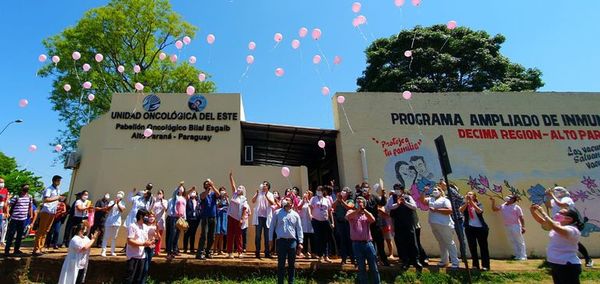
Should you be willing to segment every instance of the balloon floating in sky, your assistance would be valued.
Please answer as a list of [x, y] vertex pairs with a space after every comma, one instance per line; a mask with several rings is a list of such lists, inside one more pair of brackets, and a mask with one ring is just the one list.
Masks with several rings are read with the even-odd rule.
[[135, 89], [138, 91], [143, 91], [144, 87], [144, 85], [138, 82], [136, 83], [135, 84]]
[[82, 84], [82, 85], [84, 89], [90, 89], [92, 87], [92, 83], [88, 81], [87, 81]]
[[60, 62], [60, 57], [56, 55], [55, 55], [53, 56], [52, 57], [52, 62], [56, 64]]
[[293, 41], [292, 39], [291, 45], [293, 49], [297, 49], [299, 48], [301, 43], [300, 42], [299, 40], [295, 39]]
[[99, 53], [95, 55], [95, 59], [97, 63], [98, 62], [99, 63], [103, 61], [104, 57], [102, 54]]
[[345, 97], [343, 96], [338, 96], [336, 100], [338, 104], [344, 104], [345, 100]]
[[27, 99], [22, 99], [20, 100], [19, 101], [19, 106], [22, 108], [26, 107], [29, 103]]
[[88, 97], [87, 97], [90, 102], [94, 100], [95, 99], [95, 95], [93, 94], [89, 94]]
[[248, 55], [246, 58], [247, 65], [248, 64], [253, 64], [255, 59], [253, 55]]
[[204, 82], [206, 79], [206, 75], [204, 73], [200, 73], [198, 76], [198, 78], [200, 82]]
[[274, 36], [274, 41], [278, 43], [282, 41], [283, 37], [284, 36], [280, 33], [276, 33]]
[[309, 30], [305, 27], [301, 27], [299, 30], [299, 33], [298, 33], [301, 38], [303, 38], [307, 35], [308, 31]]
[[55, 144], [54, 150], [57, 152], [61, 152], [63, 148], [63, 146], [59, 144], [57, 144], [56, 146]]
[[320, 55], [315, 55], [312, 60], [313, 64], [318, 64], [320, 63], [322, 58], [321, 57]]
[[318, 144], [318, 145], [321, 149], [325, 148], [326, 144], [325, 141], [321, 140], [319, 140], [317, 144]]
[[188, 86], [186, 89], [186, 94], [190, 96], [194, 94], [195, 92], [195, 87], [191, 86]]
[[194, 56], [190, 56], [188, 61], [189, 61], [190, 64], [195, 64], [197, 60], [198, 59]]
[[287, 167], [283, 167], [282, 166], [281, 171], [282, 176], [287, 177], [285, 178], [289, 177], [290, 173], [290, 169]]
[[177, 62], [178, 58], [178, 56], [174, 54], [170, 56], [170, 61], [173, 63]]
[[421, 4], [421, 0], [411, 0], [413, 6], [419, 6]]
[[31, 144], [33, 145], [30, 145], [28, 149], [30, 153], [31, 152], [35, 152], [37, 150], [37, 146], [35, 144]]
[[323, 86], [325, 87], [322, 87], [321, 92], [324, 96], [326, 96], [330, 94], [330, 90], [327, 86]]
[[44, 54], [40, 54], [38, 57], [38, 61], [41, 62], [45, 62], [47, 60], [47, 56]]
[[356, 13], [360, 12], [362, 6], [360, 2], [354, 2], [352, 5], [352, 10], [355, 14]]
[[135, 65], [133, 68], [134, 73], [140, 73], [141, 69], [142, 68], [138, 65]]
[[311, 33], [313, 39], [315, 40], [319, 40], [321, 38], [322, 32], [319, 28], [315, 28], [314, 30], [313, 28], [312, 35]]
[[208, 44], [212, 45], [215, 42], [216, 38], [213, 34], [209, 34], [206, 39]]
[[452, 30], [456, 28], [457, 26], [457, 22], [453, 20], [449, 21], [447, 24], [447, 28], [450, 30]]
[[178, 49], [182, 49], [184, 44], [183, 43], [181, 40], [177, 40], [175, 44], [176, 48]]
[[84, 63], [86, 64], [83, 64], [82, 68], [84, 72], [88, 72], [91, 68], [91, 67], [88, 63]]
[[184, 36], [183, 39], [184, 40], [182, 40], [185, 45], [189, 45], [191, 42], [191, 38], [188, 36]]
[[410, 100], [412, 97], [412, 93], [409, 91], [405, 91], [402, 93], [402, 97], [406, 100]]
[[75, 60], [79, 60], [81, 58], [81, 54], [78, 52], [76, 51], [72, 53], [72, 58]]
[[162, 51], [159, 55], [159, 59], [162, 60], [163, 60], [168, 56], [163, 52]]
[[285, 72], [283, 68], [276, 68], [275, 73], [276, 76], [278, 77], [282, 77], [285, 73]]
[[405, 4], [405, 0], [395, 0], [394, 2], [395, 6], [400, 7], [404, 5]]
[[256, 43], [252, 41], [250, 43], [249, 41], [248, 48], [248, 49], [252, 51], [255, 50], [256, 46]]
[[71, 85], [69, 84], [64, 84], [63, 89], [67, 92], [69, 92], [71, 89]]
[[407, 57], [412, 57], [412, 52], [411, 50], [407, 50], [404, 52], [404, 56]]
[[117, 71], [120, 73], [123, 73], [125, 70], [124, 66], [120, 65], [117, 67]]
[[357, 16], [358, 23], [361, 25], [366, 24], [367, 20], [367, 19], [364, 15], [361, 15]]
[[338, 65], [342, 62], [342, 58], [341, 57], [336, 55], [334, 58], [333, 63], [337, 65]]
[[353, 17], [352, 24], [355, 28], [360, 26], [360, 23], [358, 18], [356, 16], [354, 19]]
[[146, 137], [147, 138], [152, 136], [153, 134], [153, 130], [149, 128], [145, 129], [143, 134], [145, 138]]

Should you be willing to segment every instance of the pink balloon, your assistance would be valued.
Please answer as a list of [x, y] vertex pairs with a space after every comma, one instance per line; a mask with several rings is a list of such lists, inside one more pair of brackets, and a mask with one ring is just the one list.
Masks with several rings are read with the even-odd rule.
[[59, 144], [57, 144], [56, 146], [55, 144], [54, 150], [57, 152], [61, 152], [63, 148], [63, 146]]
[[178, 56], [174, 54], [170, 56], [170, 61], [173, 63], [177, 62], [178, 58]]
[[360, 23], [358, 18], [356, 16], [354, 19], [353, 17], [352, 24], [355, 28], [360, 26]]
[[308, 31], [309, 30], [305, 27], [303, 27], [299, 29], [299, 35], [302, 39], [303, 38], [307, 35]]
[[99, 53], [95, 55], [95, 59], [97, 63], [98, 61], [98, 63], [103, 61], [104, 58], [102, 54]]
[[300, 42], [299, 40], [295, 39], [291, 42], [291, 45], [294, 50], [295, 49], [299, 48], [301, 43]]
[[321, 57], [320, 55], [315, 55], [312, 60], [313, 64], [318, 64], [320, 63], [322, 58]]
[[185, 45], [189, 45], [191, 42], [191, 38], [188, 36], [184, 36], [183, 38], [183, 42]]
[[144, 137], [148, 138], [152, 136], [153, 134], [153, 130], [148, 128], [146, 129], [145, 129], [143, 134], [144, 136]]
[[198, 59], [194, 56], [190, 56], [188, 61], [189, 61], [190, 64], [195, 64], [197, 60]]
[[92, 67], [88, 64], [87, 63], [83, 64], [82, 68], [84, 72], [88, 72], [91, 68]]
[[246, 58], [247, 65], [248, 64], [253, 64], [255, 59], [253, 55], [248, 55]]
[[41, 62], [45, 62], [47, 60], [47, 56], [44, 54], [40, 54], [38, 57], [38, 61]]
[[191, 86], [188, 86], [186, 89], [186, 94], [190, 96], [194, 94], [195, 92], [195, 87]]
[[281, 171], [282, 176], [287, 177], [285, 178], [289, 177], [290, 173], [290, 169], [287, 167], [283, 167], [282, 166]]
[[352, 10], [355, 14], [356, 13], [360, 12], [362, 6], [360, 2], [354, 2], [352, 5]]
[[315, 28], [314, 30], [313, 28], [312, 34], [312, 38], [315, 40], [319, 40], [321, 38], [322, 32], [319, 28]]
[[204, 73], [200, 73], [198, 76], [198, 78], [200, 82], [204, 82], [206, 79], [206, 75]]
[[216, 38], [215, 37], [213, 34], [209, 34], [206, 39], [207, 39], [207, 43], [212, 45], [214, 43]]
[[324, 149], [326, 145], [325, 141], [321, 140], [319, 140], [317, 144], [318, 144], [319, 147], [323, 149], [323, 147]]
[[60, 57], [56, 55], [55, 55], [53, 56], [52, 57], [52, 62], [56, 64], [60, 62]]
[[365, 16], [364, 15], [361, 15], [357, 16], [358, 23], [361, 25], [366, 24], [367, 20]]
[[421, 4], [421, 0], [411, 0], [413, 6], [419, 6]]
[[337, 99], [336, 98], [338, 104], [344, 104], [345, 100], [345, 97], [343, 96], [338, 96]]
[[135, 65], [133, 68], [134, 73], [140, 73], [141, 69], [142, 68], [138, 65]]
[[65, 84], [63, 87], [63, 89], [67, 92], [69, 92], [71, 90], [71, 86], [69, 84]]
[[404, 56], [407, 57], [412, 57], [412, 52], [411, 50], [407, 50], [404, 52]]
[[394, 2], [395, 6], [400, 7], [404, 5], [405, 1], [406, 0], [395, 0]]
[[125, 70], [124, 66], [120, 65], [117, 67], [117, 71], [120, 73], [123, 73]]
[[175, 44], [176, 48], [178, 49], [182, 49], [184, 44], [183, 43], [181, 40], [177, 40]]
[[447, 24], [447, 28], [450, 30], [452, 30], [456, 28], [457, 26], [457, 22], [453, 20], [449, 21]]
[[322, 87], [321, 92], [324, 96], [326, 96], [330, 94], [330, 90], [327, 86], [323, 86], [325, 87]]
[[281, 42], [282, 38], [283, 40], [283, 35], [280, 33], [276, 33], [274, 36], [274, 41], [278, 43]]
[[253, 51], [253, 49], [254, 51], [256, 47], [256, 43], [252, 41], [250, 43], [249, 41], [248, 48], [248, 49]]
[[84, 89], [90, 89], [92, 87], [92, 83], [88, 81], [87, 81], [82, 84], [82, 85]]
[[342, 62], [342, 58], [341, 57], [336, 55], [334, 58], [334, 61], [333, 59], [334, 64], [338, 65]]
[[405, 91], [402, 93], [402, 97], [406, 100], [410, 100], [412, 97], [412, 93], [409, 91]]
[[72, 53], [72, 58], [75, 60], [79, 60], [81, 58], [81, 54], [78, 52], [76, 51]]
[[94, 100], [95, 99], [95, 95], [93, 94], [89, 94], [88, 97], [87, 97], [90, 102]]
[[159, 55], [159, 59], [162, 60], [163, 60], [168, 56], [163, 52], [162, 51]]
[[37, 146], [35, 144], [31, 144], [33, 145], [30, 145], [28, 149], [30, 153], [31, 152], [35, 152], [37, 150]]
[[276, 76], [278, 77], [282, 77], [285, 73], [285, 72], [283, 68], [276, 68], [275, 73]]
[[135, 89], [138, 91], [143, 91], [144, 89], [144, 85], [138, 82], [136, 83], [135, 84]]
[[27, 99], [22, 99], [20, 100], [19, 101], [19, 106], [22, 108], [26, 107], [29, 103]]

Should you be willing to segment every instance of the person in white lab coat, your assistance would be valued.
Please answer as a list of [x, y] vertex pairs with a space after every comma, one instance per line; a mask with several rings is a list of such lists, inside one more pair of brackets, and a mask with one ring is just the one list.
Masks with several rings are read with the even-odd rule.
[[86, 235], [85, 229], [87, 227], [85, 223], [76, 224], [75, 230], [76, 234], [71, 240], [69, 244], [68, 253], [63, 263], [60, 276], [58, 283], [61, 284], [78, 284], [84, 282], [86, 271], [87, 273], [88, 260], [91, 246], [96, 240], [98, 232], [93, 233], [90, 240]]

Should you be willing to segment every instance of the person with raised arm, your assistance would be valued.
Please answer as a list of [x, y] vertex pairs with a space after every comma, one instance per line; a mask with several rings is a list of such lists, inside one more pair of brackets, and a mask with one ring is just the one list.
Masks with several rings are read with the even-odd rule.
[[[488, 245], [488, 240], [489, 228], [484, 219], [483, 214], [483, 207], [477, 198], [476, 194], [473, 192], [468, 192], [465, 197], [465, 202], [458, 210], [463, 213], [465, 220], [465, 231], [469, 249], [471, 254], [473, 267], [485, 271], [490, 270], [490, 261]], [[479, 255], [477, 249], [478, 244], [481, 255], [481, 267], [479, 261]]]
[[255, 257], [260, 260], [261, 238], [264, 238], [264, 243], [265, 249], [264, 253], [266, 258], [271, 258], [269, 247], [269, 229], [273, 213], [271, 206], [276, 205], [274, 195], [270, 192], [271, 186], [270, 182], [264, 181], [259, 186], [252, 199], [252, 204], [254, 204], [254, 211], [252, 215], [252, 223], [255, 227]]
[[105, 222], [105, 226], [103, 239], [102, 244], [101, 256], [106, 257], [106, 249], [110, 240], [111, 244], [111, 256], [116, 256], [115, 247], [119, 229], [122, 224], [122, 216], [126, 208], [123, 201], [124, 193], [123, 191], [119, 191], [116, 195], [115, 199], [109, 202], [107, 209], [107, 216]]
[[87, 269], [89, 262], [89, 256], [91, 247], [98, 237], [99, 231], [97, 231], [91, 235], [91, 239], [87, 237], [86, 226], [84, 223], [80, 223], [75, 226], [75, 234], [70, 241], [68, 252], [63, 263], [58, 283], [61, 284], [75, 284], [84, 283]]
[[518, 260], [523, 261], [527, 260], [526, 247], [525, 241], [523, 236], [526, 232], [522, 209], [517, 203], [520, 198], [516, 195], [509, 195], [504, 197], [504, 203], [499, 206], [496, 205], [495, 197], [490, 197], [492, 212], [501, 212], [503, 219], [503, 223], [507, 232], [509, 240], [513, 246], [514, 260]]
[[234, 258], [233, 253], [234, 245], [237, 250], [238, 256], [241, 259], [243, 250], [242, 237], [243, 218], [248, 208], [247, 200], [245, 196], [246, 187], [242, 185], [236, 186], [235, 180], [232, 172], [230, 170], [229, 176], [230, 184], [232, 192], [232, 196], [230, 200], [229, 209], [227, 213], [227, 252], [229, 258]]
[[369, 273], [374, 284], [380, 283], [380, 277], [377, 265], [377, 255], [372, 240], [370, 225], [376, 222], [375, 218], [366, 208], [367, 200], [362, 196], [358, 196], [356, 199], [356, 207], [351, 209], [347, 213], [346, 218], [349, 222], [350, 226], [350, 237], [353, 243], [353, 251], [357, 260], [358, 272], [357, 283], [361, 284], [368, 283], [366, 265], [365, 260], [368, 264], [369, 268]]
[[201, 202], [201, 211], [200, 220], [201, 234], [198, 245], [198, 250], [195, 257], [202, 260], [208, 258], [212, 258], [211, 250], [214, 240], [214, 234], [216, 225], [217, 203], [217, 199], [220, 195], [220, 193], [210, 179], [207, 179], [203, 184], [204, 191], [200, 194]]

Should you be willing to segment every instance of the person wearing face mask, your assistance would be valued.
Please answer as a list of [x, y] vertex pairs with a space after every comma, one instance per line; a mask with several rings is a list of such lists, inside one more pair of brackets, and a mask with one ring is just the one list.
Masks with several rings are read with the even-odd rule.
[[509, 195], [503, 198], [505, 202], [499, 206], [497, 206], [493, 197], [490, 197], [491, 207], [494, 212], [501, 212], [503, 219], [503, 223], [508, 234], [508, 238], [513, 246], [514, 260], [527, 260], [526, 247], [525, 241], [523, 235], [526, 232], [522, 209], [517, 203], [519, 197], [515, 195]]
[[583, 225], [580, 220], [577, 211], [565, 208], [561, 209], [550, 218], [546, 213], [539, 205], [533, 204], [530, 208], [531, 213], [535, 221], [545, 226], [550, 228], [549, 236], [550, 240], [546, 250], [546, 257], [547, 261], [550, 265], [553, 282], [557, 284], [576, 284], [580, 283], [579, 277], [582, 271], [581, 264], [581, 260], [577, 257], [578, 244], [581, 234], [580, 230]]
[[148, 276], [144, 274], [144, 264], [146, 257], [146, 252], [145, 247], [154, 247], [154, 241], [148, 238], [148, 226], [143, 222], [149, 213], [146, 209], [140, 208], [136, 214], [136, 222], [127, 227], [127, 240], [126, 251], [127, 261], [126, 272], [123, 283], [134, 283], [138, 284], [145, 283], [141, 280]]
[[403, 269], [408, 269], [412, 264], [418, 271], [422, 270], [422, 265], [419, 260], [419, 251], [416, 236], [416, 221], [415, 217], [417, 208], [416, 203], [410, 194], [406, 194], [404, 186], [400, 184], [395, 184], [393, 187], [394, 191], [391, 197], [389, 198], [385, 207], [387, 211], [392, 219], [394, 231], [394, 240], [399, 258], [401, 259]]
[[[88, 225], [87, 221], [88, 217], [88, 211], [93, 210], [93, 206], [92, 205], [88, 203], [89, 197], [89, 193], [86, 189], [81, 192], [81, 198], [76, 201], [75, 206], [74, 213], [73, 226], [77, 226], [79, 224], [83, 223], [83, 221], [86, 221], [86, 226]], [[71, 232], [71, 237], [72, 235], [75, 232]]]
[[[32, 221], [33, 213], [33, 199], [29, 193], [29, 185], [27, 183], [21, 187], [21, 192], [10, 199], [9, 205], [10, 207], [9, 211], [10, 217], [6, 239], [5, 254], [7, 257], [10, 253], [10, 249], [13, 243], [13, 240], [15, 240], [14, 254], [18, 256], [25, 255], [20, 250], [21, 242], [25, 228], [25, 224], [28, 219]], [[16, 239], [14, 238], [16, 233]]]
[[217, 206], [216, 225], [215, 234], [214, 251], [216, 251], [218, 255], [222, 255], [224, 249], [224, 243], [228, 233], [227, 230], [228, 225], [227, 221], [227, 217], [229, 208], [229, 202], [227, 193], [225, 187], [220, 187], [220, 195], [217, 199]]
[[272, 185], [267, 181], [262, 182], [251, 200], [254, 205], [254, 211], [252, 215], [252, 223], [255, 227], [255, 256], [260, 260], [261, 238], [264, 238], [265, 253], [264, 253], [266, 258], [271, 258], [269, 247], [269, 226], [270, 226], [273, 213], [270, 206], [276, 205], [275, 200], [273, 195], [270, 191]]
[[357, 283], [361, 284], [368, 283], [367, 271], [365, 262], [367, 262], [369, 267], [369, 273], [371, 276], [372, 283], [376, 284], [380, 283], [380, 277], [377, 265], [377, 256], [372, 241], [372, 230], [370, 229], [370, 225], [376, 222], [375, 217], [366, 208], [367, 200], [362, 196], [358, 196], [356, 199], [356, 207], [348, 211], [346, 217], [350, 225], [350, 237], [353, 243], [353, 251], [357, 260], [358, 272]]
[[123, 201], [124, 193], [123, 191], [119, 191], [116, 195], [115, 199], [110, 201], [107, 205], [106, 210], [106, 217], [105, 222], [104, 235], [102, 241], [102, 245], [101, 256], [106, 257], [106, 249], [110, 240], [111, 244], [111, 255], [116, 256], [115, 248], [117, 236], [122, 223], [122, 215], [126, 208]]
[[154, 201], [151, 212], [155, 215], [156, 220], [157, 234], [161, 236], [161, 241], [157, 242], [155, 248], [154, 255], [156, 256], [160, 255], [162, 241], [164, 234], [165, 230], [166, 214], [168, 203], [164, 196], [164, 190], [159, 190], [156, 195]]
[[129, 213], [125, 222], [126, 227], [136, 222], [136, 213], [139, 209], [143, 208], [148, 211], [152, 208], [153, 202], [152, 195], [151, 191], [153, 187], [153, 183], [148, 183], [145, 190], [138, 192], [137, 188], [133, 188], [133, 190], [128, 193], [128, 200], [132, 205], [131, 211]]
[[66, 196], [60, 195], [59, 201], [52, 226], [46, 237], [46, 249], [51, 247], [54, 249], [58, 249], [60, 232], [62, 225], [66, 220], [67, 215], [68, 211], [68, 207], [66, 203]]
[[339, 247], [342, 260], [341, 263], [345, 265], [349, 257], [351, 262], [353, 264], [355, 263], [354, 256], [352, 250], [352, 245], [350, 237], [350, 226], [346, 218], [346, 214], [350, 209], [354, 208], [354, 201], [349, 198], [349, 191], [350, 191], [348, 187], [344, 187], [338, 194], [336, 200], [333, 204], [333, 214], [335, 217], [335, 229], [340, 238], [340, 242]]
[[143, 275], [141, 283], [147, 283], [147, 279], [149, 272], [150, 267], [154, 254], [154, 250], [156, 243], [159, 243], [161, 238], [157, 231], [155, 215], [150, 211], [145, 218], [144, 216], [144, 224], [147, 226], [148, 242], [152, 243], [152, 245], [144, 247], [144, 252], [146, 256], [144, 262]]
[[310, 210], [312, 218], [311, 222], [314, 230], [316, 239], [319, 240], [316, 244], [315, 251], [320, 262], [332, 263], [327, 254], [327, 244], [332, 235], [332, 228], [331, 224], [332, 216], [332, 201], [324, 195], [324, 186], [318, 186], [316, 190], [316, 196], [312, 197], [310, 204]]
[[200, 194], [202, 210], [201, 215], [201, 236], [198, 245], [198, 250], [196, 256], [197, 259], [201, 259], [212, 258], [211, 251], [214, 240], [214, 234], [216, 226], [217, 204], [217, 199], [221, 195], [211, 180], [207, 179], [203, 184], [204, 191]]
[[172, 197], [168, 200], [167, 204], [167, 215], [165, 224], [166, 238], [165, 242], [166, 246], [167, 259], [172, 259], [178, 255], [177, 250], [177, 245], [179, 238], [180, 232], [177, 228], [176, 224], [180, 217], [185, 219], [186, 211], [186, 205], [185, 190], [184, 183], [180, 182], [179, 184], [173, 192]]
[[[489, 229], [483, 217], [483, 206], [478, 200], [476, 194], [473, 192], [468, 192], [465, 198], [465, 202], [459, 209], [463, 214], [465, 218], [465, 231], [468, 244], [472, 259], [473, 267], [477, 269], [481, 269], [487, 272], [490, 268], [490, 262], [488, 246], [488, 240]], [[477, 249], [478, 244], [481, 254], [482, 266], [479, 265], [479, 255]]]
[[301, 219], [304, 237], [303, 247], [302, 252], [305, 258], [315, 258], [316, 256], [311, 254], [315, 254], [315, 249], [314, 230], [311, 223], [312, 217], [310, 210], [310, 201], [312, 198], [312, 191], [308, 190], [303, 194], [302, 202], [301, 200], [298, 206], [299, 210], [298, 211]]
[[198, 226], [199, 226], [201, 209], [199, 198], [195, 189], [194, 186], [187, 196], [186, 207], [186, 220], [189, 226], [187, 230], [185, 231], [183, 239], [183, 252], [187, 253], [188, 245], [189, 243], [190, 254], [196, 254], [194, 249], [196, 240], [195, 238]]
[[370, 224], [371, 235], [376, 246], [378, 256], [383, 266], [390, 266], [389, 262], [388, 257], [385, 251], [385, 243], [383, 235], [378, 225], [378, 220], [383, 216], [379, 216], [379, 207], [386, 205], [385, 191], [382, 187], [380, 195], [370, 193], [370, 185], [366, 182], [361, 183], [361, 195], [366, 201], [366, 210], [370, 212], [375, 218], [375, 222]]
[[94, 234], [95, 232], [99, 232], [98, 235], [96, 247], [100, 248], [102, 244], [103, 236], [105, 227], [106, 213], [108, 210], [108, 205], [110, 202], [110, 193], [105, 193], [102, 199], [98, 200], [95, 204], [94, 209], [94, 223], [90, 230], [90, 234]]
[[7, 227], [8, 223], [8, 200], [10, 200], [10, 194], [8, 188], [5, 187], [5, 182], [3, 178], [0, 178], [0, 245], [3, 246], [5, 245], [4, 241]]
[[[546, 202], [547, 208], [551, 208], [551, 211], [553, 216], [557, 213], [562, 209], [571, 209], [576, 211], [575, 204], [573, 200], [570, 196], [570, 192], [565, 188], [560, 186], [556, 186], [552, 189], [548, 189], [546, 192], [547, 197]], [[588, 252], [587, 248], [582, 244], [578, 242], [578, 249], [584, 258], [586, 267], [593, 267], [593, 261], [591, 257]]]
[[432, 196], [426, 198], [423, 194], [420, 198], [420, 203], [429, 205], [429, 218], [428, 220], [435, 238], [438, 241], [441, 257], [440, 263], [438, 263], [438, 267], [446, 267], [448, 264], [448, 258], [450, 258], [451, 264], [451, 268], [455, 269], [459, 267], [459, 260], [457, 256], [457, 249], [453, 239], [454, 227], [454, 222], [450, 215], [452, 214], [452, 208], [450, 200], [446, 198], [444, 192], [440, 187], [436, 186], [432, 192]]
[[241, 258], [243, 250], [243, 243], [242, 228], [245, 214], [247, 214], [248, 206], [247, 200], [245, 196], [245, 187], [242, 185], [236, 187], [234, 177], [232, 172], [229, 173], [230, 184], [233, 194], [229, 204], [229, 209], [227, 212], [227, 252], [229, 258], [233, 258], [233, 250], [235, 245], [239, 257]]
[[40, 211], [39, 218], [39, 225], [35, 235], [34, 246], [33, 251], [33, 255], [39, 255], [44, 254], [42, 250], [44, 246], [46, 236], [55, 217], [60, 192], [59, 187], [62, 177], [55, 175], [52, 179], [52, 185], [45, 189], [42, 194], [42, 207]]
[[75, 233], [73, 237], [70, 241], [68, 252], [63, 263], [58, 284], [75, 284], [84, 283], [89, 260], [88, 260], [91, 248], [98, 236], [98, 232], [93, 233], [90, 238], [87, 237], [85, 232], [86, 228], [84, 224], [80, 223], [75, 226]]
[[272, 219], [272, 223], [270, 225], [270, 235], [275, 234], [277, 237], [276, 242], [278, 265], [277, 272], [278, 284], [283, 284], [285, 276], [285, 262], [288, 261], [288, 284], [294, 283], [296, 254], [298, 250], [302, 250], [303, 237], [303, 233], [300, 216], [292, 209], [293, 205], [292, 201], [289, 197], [285, 197], [281, 202], [281, 208], [276, 211]]

